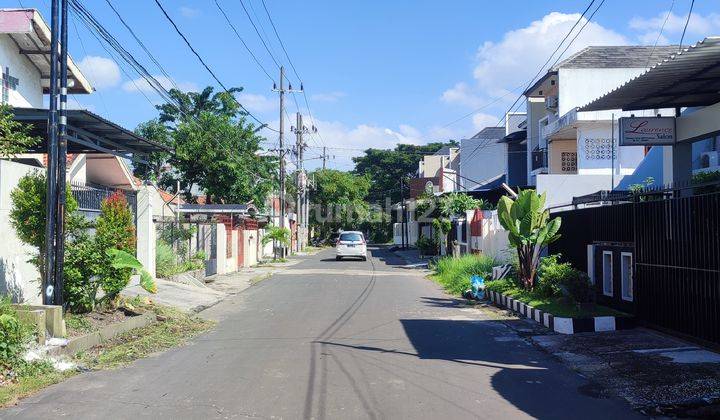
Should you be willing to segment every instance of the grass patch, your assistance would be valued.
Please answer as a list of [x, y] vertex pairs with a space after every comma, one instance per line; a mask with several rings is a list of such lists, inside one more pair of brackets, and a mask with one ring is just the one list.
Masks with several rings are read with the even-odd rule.
[[488, 256], [480, 255], [467, 254], [457, 258], [449, 257], [443, 257], [431, 266], [435, 272], [431, 277], [435, 281], [442, 285], [445, 290], [453, 294], [459, 295], [471, 288], [471, 283], [470, 279], [472, 275], [479, 275], [488, 279], [492, 271], [492, 267], [498, 264], [496, 260]]
[[[136, 308], [153, 311], [158, 317], [158, 321], [145, 327], [132, 330], [118, 336], [89, 351], [76, 354], [73, 361], [79, 365], [95, 370], [115, 368], [125, 365], [137, 359], [183, 344], [190, 339], [214, 326], [214, 322], [191, 315], [169, 307], [143, 303], [140, 298], [129, 300]], [[0, 387], [0, 408], [15, 404], [20, 400], [48, 386], [62, 381], [79, 373], [79, 369], [72, 369], [62, 372], [55, 370], [48, 361], [36, 361], [32, 362], [23, 362], [14, 369], [14, 380]], [[86, 328], [91, 325], [83, 323], [84, 317], [71, 315], [66, 318], [66, 323], [69, 318], [76, 328]]]
[[57, 371], [50, 368], [49, 370], [18, 375], [17, 381], [8, 385], [0, 387], [0, 407], [5, 407], [16, 404], [19, 400], [33, 394], [39, 390], [46, 387], [62, 381], [78, 373], [78, 370], [70, 370], [63, 372]]
[[125, 365], [135, 360], [182, 344], [192, 338], [214, 326], [214, 322], [190, 315], [173, 308], [155, 305], [150, 305], [149, 309], [154, 311], [158, 317], [158, 321], [145, 327], [132, 330], [120, 335], [77, 357], [79, 363], [93, 369], [105, 369], [114, 368]]
[[65, 317], [65, 321], [68, 332], [72, 331], [76, 331], [79, 333], [90, 333], [93, 329], [92, 323], [86, 318], [80, 315], [66, 313]]

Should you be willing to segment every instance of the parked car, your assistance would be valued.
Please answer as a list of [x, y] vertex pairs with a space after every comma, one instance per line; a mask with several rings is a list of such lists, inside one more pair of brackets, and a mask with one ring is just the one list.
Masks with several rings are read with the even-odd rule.
[[363, 233], [358, 231], [343, 231], [339, 236], [336, 242], [336, 260], [340, 260], [345, 257], [360, 257], [364, 262], [367, 258], [366, 254], [367, 252], [367, 244]]

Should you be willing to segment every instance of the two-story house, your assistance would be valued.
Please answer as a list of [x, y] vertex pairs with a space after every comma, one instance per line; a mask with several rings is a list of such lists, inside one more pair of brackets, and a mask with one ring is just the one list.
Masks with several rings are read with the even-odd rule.
[[[618, 134], [617, 119], [632, 113], [619, 110], [578, 112], [578, 108], [632, 79], [677, 50], [677, 46], [593, 46], [584, 49], [557, 64], [524, 93], [527, 100], [527, 152], [528, 184], [536, 186], [538, 193], [548, 193], [547, 206], [552, 207], [570, 203], [573, 197], [615, 188], [624, 176], [631, 175], [641, 163], [648, 151], [642, 146], [618, 148]], [[638, 116], [673, 115], [675, 110], [650, 109], [631, 112]]]

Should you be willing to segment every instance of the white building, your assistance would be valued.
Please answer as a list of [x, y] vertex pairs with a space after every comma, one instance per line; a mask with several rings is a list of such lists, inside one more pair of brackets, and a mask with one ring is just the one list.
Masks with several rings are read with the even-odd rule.
[[472, 190], [483, 184], [507, 173], [507, 143], [497, 143], [507, 135], [506, 127], [486, 127], [468, 139], [461, 139], [460, 144], [460, 181], [463, 191]]
[[[524, 93], [527, 99], [527, 153], [528, 183], [536, 186], [538, 193], [548, 192], [547, 207], [571, 203], [573, 197], [615, 188], [624, 176], [632, 174], [648, 152], [643, 146], [618, 148], [617, 118], [632, 114], [618, 110], [578, 112], [578, 108], [599, 97], [642, 73], [677, 50], [677, 46], [596, 46], [586, 48], [559, 63]], [[637, 116], [674, 115], [674, 110], [651, 109], [634, 111]]]

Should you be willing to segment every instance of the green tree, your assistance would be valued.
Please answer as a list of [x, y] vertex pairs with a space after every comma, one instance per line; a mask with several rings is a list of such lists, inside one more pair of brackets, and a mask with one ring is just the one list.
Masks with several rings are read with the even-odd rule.
[[368, 220], [369, 207], [366, 200], [371, 181], [369, 176], [359, 176], [352, 173], [335, 170], [326, 169], [313, 172], [310, 176], [314, 179], [315, 187], [310, 193], [310, 200], [312, 207], [310, 214], [310, 223], [319, 238], [326, 239], [339, 229], [360, 229]]
[[562, 221], [559, 217], [550, 219], [548, 210], [544, 210], [546, 194], [539, 195], [533, 190], [519, 191], [517, 199], [513, 200], [506, 196], [501, 197], [498, 206], [498, 217], [501, 224], [508, 232], [508, 236], [511, 246], [515, 247], [517, 252], [519, 265], [518, 274], [526, 289], [530, 290], [534, 288], [536, 274], [539, 262], [541, 249], [559, 238], [558, 232]]
[[[22, 242], [33, 247], [36, 253], [29, 261], [36, 266], [40, 274], [42, 283], [45, 284], [45, 261], [44, 257], [45, 247], [46, 199], [46, 177], [44, 173], [37, 171], [23, 176], [11, 193], [11, 201], [10, 222], [15, 230], [18, 237]], [[79, 234], [86, 228], [87, 224], [83, 216], [77, 213], [78, 204], [72, 195], [69, 185], [66, 191], [66, 197], [65, 234], [66, 240]]]
[[[158, 151], [150, 154], [146, 159], [147, 163], [136, 162], [133, 166], [134, 175], [143, 180], [148, 181], [153, 181], [166, 188], [172, 182], [172, 178], [165, 175], [165, 168], [169, 164], [171, 153], [163, 151]], [[146, 122], [142, 123], [135, 129], [135, 133], [149, 140], [162, 145], [170, 147], [174, 147], [171, 131], [168, 127], [157, 119], [153, 119]]]
[[8, 105], [0, 105], [0, 158], [4, 158], [11, 157], [19, 153], [23, 153], [40, 142], [40, 138], [31, 134], [31, 126], [27, 125], [15, 120], [12, 112], [12, 108]]
[[96, 230], [95, 237], [97, 248], [102, 257], [100, 277], [101, 286], [109, 301], [114, 301], [117, 296], [129, 283], [132, 272], [131, 268], [115, 268], [112, 264], [113, 260], [111, 256], [107, 254], [107, 249], [117, 249], [134, 255], [136, 244], [135, 228], [133, 221], [133, 216], [123, 192], [118, 191], [102, 201], [100, 215], [96, 220], [95, 226]]
[[[291, 241], [291, 231], [287, 228], [283, 228], [276, 226], [270, 226], [265, 234], [262, 239], [262, 244], [265, 245], [271, 241], [286, 247], [290, 245]], [[273, 259], [277, 259], [276, 251], [277, 251], [276, 247], [273, 247]]]
[[[158, 105], [159, 118], [142, 124], [137, 129], [138, 133], [150, 139], [173, 148], [174, 154], [159, 152], [151, 154], [149, 164], [136, 166], [135, 175], [144, 180], [151, 180], [173, 192], [179, 180], [186, 201], [193, 201], [193, 192], [201, 191], [215, 203], [243, 203], [252, 202], [259, 208], [263, 208], [268, 194], [273, 190], [276, 179], [277, 158], [260, 155], [260, 142], [265, 139], [257, 134], [257, 127], [247, 121], [244, 113], [232, 95], [243, 90], [235, 87], [228, 92], [213, 93], [213, 88], [209, 87], [200, 92], [183, 92], [173, 89], [171, 94], [179, 105], [173, 104]], [[167, 167], [172, 167], [167, 172], [163, 169]]]

